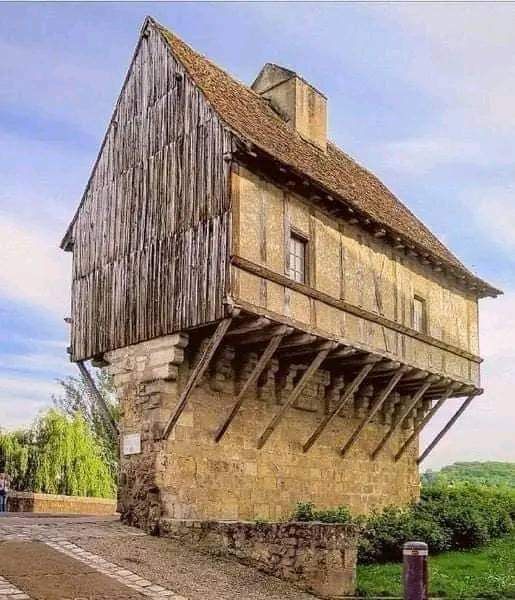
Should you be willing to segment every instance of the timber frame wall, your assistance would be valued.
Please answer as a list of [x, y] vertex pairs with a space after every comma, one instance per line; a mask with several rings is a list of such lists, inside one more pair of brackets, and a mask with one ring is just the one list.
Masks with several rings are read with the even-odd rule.
[[228, 247], [230, 220], [230, 200], [228, 192], [230, 165], [223, 157], [231, 148], [231, 136], [155, 29], [148, 26], [141, 37], [94, 169], [78, 211], [64, 242], [64, 248], [73, 251], [71, 357], [73, 361], [91, 358], [114, 349], [223, 318], [228, 279]]

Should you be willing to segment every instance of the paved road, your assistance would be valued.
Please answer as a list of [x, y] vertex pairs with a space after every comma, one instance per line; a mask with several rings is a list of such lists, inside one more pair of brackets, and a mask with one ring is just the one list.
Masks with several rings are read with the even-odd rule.
[[234, 562], [201, 554], [185, 547], [175, 541], [147, 536], [137, 529], [124, 526], [115, 517], [81, 517], [61, 515], [10, 514], [0, 517], [0, 600], [142, 600], [150, 598], [156, 600], [314, 600], [313, 596], [299, 591], [285, 583]]

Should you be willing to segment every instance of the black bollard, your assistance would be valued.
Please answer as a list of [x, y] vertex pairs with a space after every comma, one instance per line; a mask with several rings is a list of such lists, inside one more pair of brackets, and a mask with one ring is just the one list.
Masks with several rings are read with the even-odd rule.
[[404, 600], [427, 600], [428, 596], [428, 547], [426, 543], [422, 542], [406, 542], [403, 547], [403, 568], [404, 590]]

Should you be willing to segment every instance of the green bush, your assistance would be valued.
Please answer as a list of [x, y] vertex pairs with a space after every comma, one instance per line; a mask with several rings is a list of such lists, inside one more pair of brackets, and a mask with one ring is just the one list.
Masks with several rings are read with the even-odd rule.
[[515, 519], [515, 490], [507, 487], [492, 487], [460, 482], [453, 484], [440, 483], [422, 487], [421, 500], [407, 508], [390, 507], [374, 512], [366, 518], [354, 519], [344, 506], [333, 510], [317, 510], [312, 503], [299, 503], [292, 518], [303, 521], [344, 522], [361, 522], [363, 526], [358, 556], [359, 562], [364, 563], [393, 562], [402, 558], [402, 547], [405, 542], [411, 540], [424, 541], [428, 544], [430, 553], [435, 554], [454, 549], [458, 550], [477, 547], [513, 531]]
[[315, 505], [309, 502], [307, 503], [298, 503], [291, 519], [297, 521], [318, 521], [326, 523], [352, 523], [358, 520], [353, 518], [348, 508], [344, 506], [340, 506], [335, 509], [321, 510], [315, 510]]

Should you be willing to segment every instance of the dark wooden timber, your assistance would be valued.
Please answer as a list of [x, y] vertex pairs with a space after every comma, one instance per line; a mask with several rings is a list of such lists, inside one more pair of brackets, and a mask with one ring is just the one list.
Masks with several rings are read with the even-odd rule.
[[190, 394], [199, 381], [209, 365], [212, 358], [223, 339], [232, 322], [232, 318], [227, 318], [219, 322], [219, 323], [197, 364], [191, 372], [187, 382], [179, 398], [177, 405], [165, 426], [163, 430], [162, 438], [166, 440], [185, 408], [187, 404]]
[[393, 424], [371, 454], [372, 460], [375, 460], [378, 455], [395, 432], [395, 431], [399, 429], [405, 420], [415, 408], [418, 403], [434, 382], [439, 379], [435, 376], [428, 378], [420, 387], [407, 404], [397, 420]]
[[482, 362], [481, 358], [467, 351], [420, 332], [383, 316], [354, 305], [344, 300], [336, 298], [309, 286], [295, 281], [266, 267], [259, 265], [240, 256], [234, 256], [230, 259], [233, 265], [255, 275], [265, 278], [287, 288], [301, 293], [309, 297], [359, 317], [379, 324], [385, 327], [432, 345], [477, 363]]
[[267, 326], [271, 324], [270, 320], [264, 317], [258, 317], [257, 319], [253, 319], [246, 322], [239, 326], [234, 328], [227, 333], [227, 337], [230, 338], [234, 336], [243, 335], [262, 329]]
[[420, 423], [416, 425], [413, 431], [406, 441], [402, 445], [394, 457], [396, 463], [404, 454], [412, 443], [417, 439], [419, 434], [457, 388], [455, 383], [451, 383], [440, 396], [436, 402]]
[[226, 316], [224, 302], [228, 291], [230, 217], [230, 163], [223, 158], [232, 150], [233, 138], [155, 28], [149, 27], [146, 35], [141, 38], [92, 174], [77, 213], [63, 241], [63, 247], [73, 251], [71, 360], [87, 359], [113, 349], [216, 321]]
[[318, 369], [329, 353], [336, 345], [331, 342], [327, 342], [324, 348], [320, 349], [318, 353], [304, 373], [299, 381], [291, 392], [289, 396], [264, 431], [258, 440], [257, 445], [258, 449], [262, 448], [284, 416], [286, 412], [299, 396], [308, 382]]
[[464, 401], [460, 407], [444, 427], [437, 435], [434, 439], [422, 453], [418, 459], [416, 464], [419, 464], [427, 457], [446, 434], [451, 428], [467, 408], [473, 400], [478, 394], [477, 393], [473, 393]]
[[245, 396], [248, 390], [257, 380], [266, 367], [277, 349], [287, 330], [286, 326], [283, 326], [283, 331], [273, 336], [270, 340], [267, 346], [253, 370], [242, 387], [236, 399], [236, 401], [228, 417], [218, 431], [215, 437], [215, 442], [219, 442], [236, 416], [244, 402]]
[[375, 415], [381, 408], [390, 395], [393, 390], [403, 376], [410, 368], [406, 366], [402, 366], [391, 378], [387, 385], [382, 391], [366, 417], [361, 422], [351, 435], [340, 451], [342, 458], [350, 450], [357, 441], [361, 433]]
[[91, 375], [83, 361], [77, 361], [77, 365], [93, 403], [98, 405], [108, 426], [111, 430], [115, 438], [119, 436], [119, 429], [102, 395], [98, 389]]
[[307, 452], [313, 445], [321, 435], [326, 428], [338, 415], [345, 406], [347, 402], [362, 383], [370, 372], [374, 367], [374, 363], [367, 363], [362, 368], [349, 385], [345, 389], [336, 408], [328, 415], [321, 422], [303, 446], [303, 452]]

